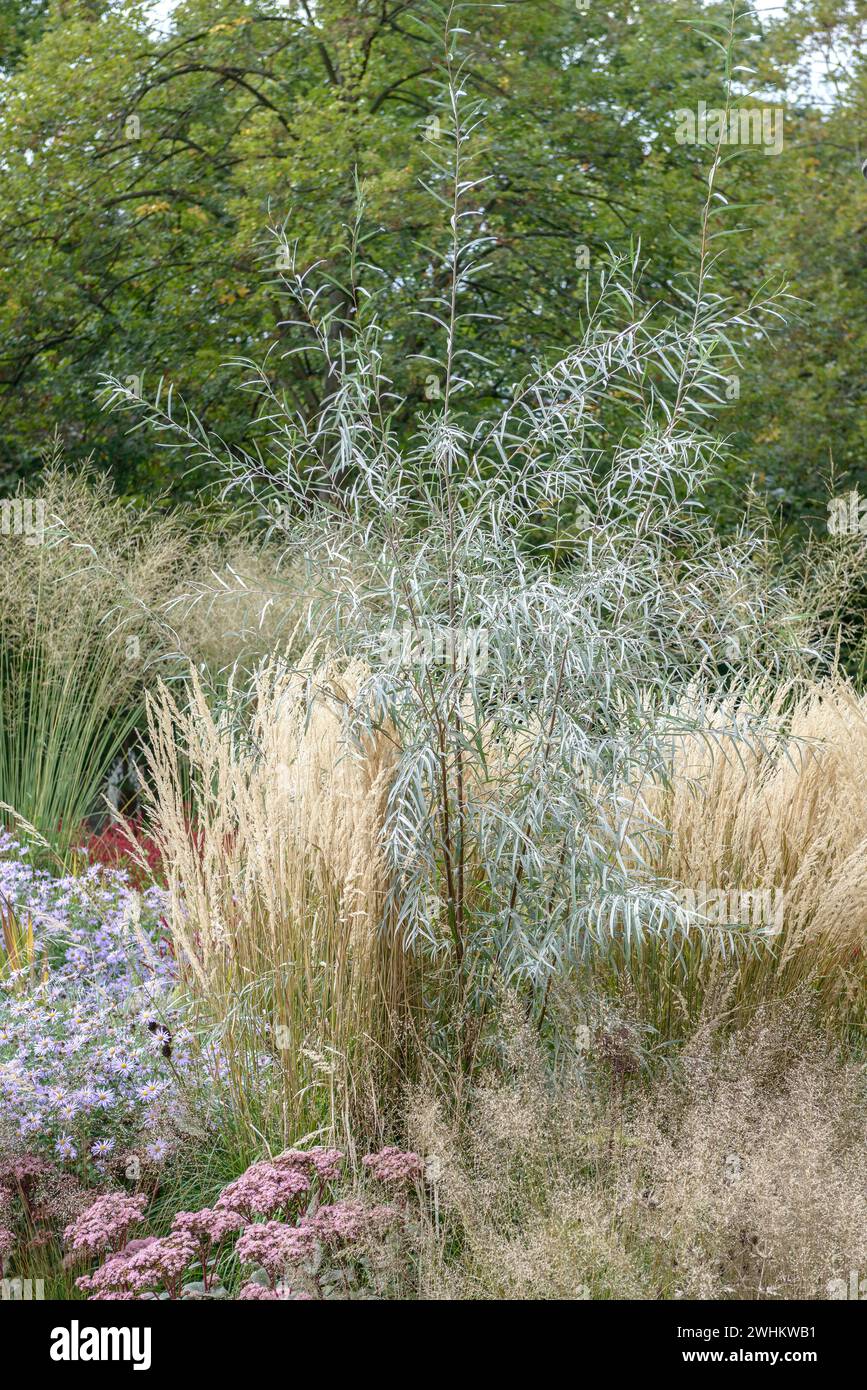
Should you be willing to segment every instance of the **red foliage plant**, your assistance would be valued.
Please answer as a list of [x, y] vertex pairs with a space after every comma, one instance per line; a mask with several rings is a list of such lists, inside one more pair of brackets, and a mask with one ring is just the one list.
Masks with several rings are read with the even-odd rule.
[[[81, 847], [85, 850], [91, 863], [98, 863], [113, 869], [123, 869], [128, 873], [131, 884], [138, 889], [145, 887], [149, 881], [160, 881], [163, 876], [161, 851], [157, 843], [145, 830], [139, 817], [132, 817], [123, 825], [113, 822], [98, 831], [88, 829], [80, 840]], [[147, 871], [140, 861], [142, 854], [147, 862]]]

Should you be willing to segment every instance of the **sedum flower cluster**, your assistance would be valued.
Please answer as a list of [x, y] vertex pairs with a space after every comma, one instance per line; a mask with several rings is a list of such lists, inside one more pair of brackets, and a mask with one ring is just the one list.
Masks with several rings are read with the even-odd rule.
[[[362, 1254], [406, 1218], [404, 1210], [355, 1198], [327, 1201], [330, 1186], [340, 1175], [344, 1155], [337, 1149], [315, 1148], [307, 1151], [294, 1149], [271, 1160], [257, 1162], [223, 1188], [213, 1207], [177, 1212], [168, 1236], [124, 1241], [129, 1228], [143, 1216], [145, 1199], [115, 1192], [97, 1199], [65, 1232], [70, 1253], [107, 1254], [95, 1271], [79, 1276], [76, 1284], [94, 1300], [228, 1296], [223, 1283], [229, 1269], [242, 1271], [237, 1300], [307, 1299], [328, 1297], [323, 1261]], [[391, 1148], [365, 1157], [365, 1166], [385, 1184], [414, 1182], [422, 1170], [419, 1156]]]

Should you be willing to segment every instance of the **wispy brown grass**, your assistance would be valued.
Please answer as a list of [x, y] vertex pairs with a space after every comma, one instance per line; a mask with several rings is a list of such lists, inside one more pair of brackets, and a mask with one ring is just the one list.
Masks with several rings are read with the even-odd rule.
[[436, 1173], [420, 1234], [417, 1294], [435, 1298], [529, 1299], [827, 1298], [831, 1282], [867, 1267], [865, 1117], [864, 1077], [861, 1069], [830, 1054], [793, 1005], [763, 1011], [744, 1031], [724, 1038], [708, 1026], [697, 1031], [673, 1077], [666, 1075], [649, 1087], [635, 1083], [624, 1091], [612, 1076], [601, 1037], [578, 1066], [553, 1078], [529, 1029], [517, 1023], [507, 1036], [508, 1072], [477, 1087], [457, 1120], [430, 1091], [415, 1095], [410, 1117], [410, 1136]]

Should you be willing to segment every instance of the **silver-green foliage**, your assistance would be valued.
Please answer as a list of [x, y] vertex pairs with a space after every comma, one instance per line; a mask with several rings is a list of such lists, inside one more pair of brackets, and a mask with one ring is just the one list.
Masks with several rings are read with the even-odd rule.
[[[382, 336], [365, 283], [363, 218], [351, 230], [354, 272], [348, 286], [296, 268], [285, 228], [275, 233], [296, 312], [285, 328], [295, 350], [322, 354], [331, 388], [312, 419], [290, 409], [274, 387], [270, 365], [247, 364], [247, 387], [262, 394], [257, 450], [233, 455], [163, 392], [141, 417], [188, 460], [220, 459], [230, 488], [289, 520], [286, 552], [311, 575], [310, 630], [325, 632], [338, 665], [357, 660], [363, 672], [346, 705], [347, 757], [375, 730], [386, 730], [400, 750], [383, 834], [394, 881], [387, 922], [413, 947], [450, 962], [466, 996], [508, 981], [543, 992], [552, 971], [612, 945], [629, 951], [662, 934], [678, 949], [688, 932], [703, 933], [651, 871], [660, 833], [645, 792], [667, 776], [672, 738], [685, 733], [737, 740], [755, 733], [704, 713], [732, 683], [790, 658], [797, 639], [785, 624], [785, 598], [766, 580], [762, 543], [745, 535], [723, 545], [702, 509], [701, 496], [723, 446], [706, 425], [721, 403], [738, 347], [761, 329], [761, 312], [777, 312], [770, 298], [740, 313], [714, 290], [720, 151], [715, 153], [696, 264], [666, 305], [641, 302], [637, 256], [613, 256], [587, 275], [586, 313], [575, 345], [551, 366], [534, 366], [501, 412], [472, 425], [465, 404], [484, 365], [473, 349], [473, 316], [461, 312], [464, 287], [485, 268], [491, 246], [476, 208], [486, 175], [476, 172], [482, 109], [467, 93], [467, 73], [453, 54], [460, 34], [450, 17], [439, 141], [431, 142], [429, 190], [444, 209], [444, 240], [430, 251], [430, 294], [420, 309], [439, 329], [443, 353], [420, 364], [432, 397], [409, 441], [392, 428], [395, 401], [382, 369]], [[108, 403], [141, 411], [142, 404], [112, 380]]]

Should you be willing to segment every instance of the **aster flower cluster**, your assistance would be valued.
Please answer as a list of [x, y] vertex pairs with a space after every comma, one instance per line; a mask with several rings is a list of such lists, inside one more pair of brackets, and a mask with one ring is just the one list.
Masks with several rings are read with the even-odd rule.
[[[191, 1066], [189, 1035], [172, 1021], [173, 958], [160, 936], [159, 921], [166, 908], [163, 892], [153, 887], [140, 894], [129, 886], [124, 872], [92, 865], [76, 876], [57, 877], [28, 863], [28, 851], [0, 830], [0, 893], [19, 919], [32, 922], [36, 969], [10, 970], [0, 947], [0, 1152], [33, 1151], [59, 1162], [104, 1172], [132, 1133], [170, 1132], [177, 1077]], [[156, 1163], [161, 1153], [143, 1153]]]

